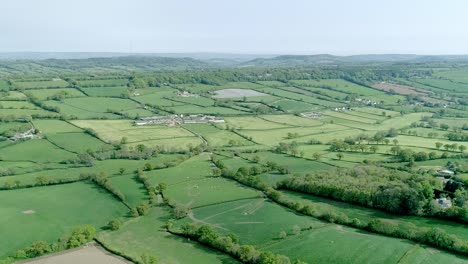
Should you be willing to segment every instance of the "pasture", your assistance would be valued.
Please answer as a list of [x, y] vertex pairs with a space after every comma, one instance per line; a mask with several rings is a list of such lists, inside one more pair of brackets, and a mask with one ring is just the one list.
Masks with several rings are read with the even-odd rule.
[[109, 220], [125, 213], [128, 209], [111, 195], [94, 185], [85, 183], [75, 183], [64, 185], [5, 191], [0, 192], [1, 203], [0, 212], [3, 217], [0, 220], [0, 229], [2, 236], [0, 243], [0, 256], [5, 257], [18, 249], [23, 249], [35, 241], [42, 240], [54, 242], [77, 225], [90, 224], [98, 229], [104, 227]]

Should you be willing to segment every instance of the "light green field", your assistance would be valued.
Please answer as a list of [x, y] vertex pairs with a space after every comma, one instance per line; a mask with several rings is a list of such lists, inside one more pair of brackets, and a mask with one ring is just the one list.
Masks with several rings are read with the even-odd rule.
[[249, 145], [253, 144], [253, 143], [238, 135], [234, 133], [227, 130], [221, 129], [209, 124], [185, 124], [184, 127], [195, 134], [199, 135], [208, 141], [209, 145], [216, 147], [229, 146], [231, 139], [235, 144], [232, 145], [240, 146]]
[[67, 122], [59, 120], [49, 119], [41, 119], [43, 120], [38, 119], [33, 121], [34, 126], [42, 132], [47, 134], [50, 133], [64, 133], [79, 132], [83, 131], [83, 130]]
[[0, 240], [0, 257], [4, 257], [8, 254], [12, 254], [15, 250], [29, 246], [34, 241], [43, 240], [54, 242], [71, 230], [75, 226], [83, 224], [90, 224], [98, 228], [103, 227], [110, 220], [125, 213], [128, 209], [108, 193], [92, 184], [80, 183], [75, 183], [58, 186], [39, 187], [19, 190], [5, 191], [0, 191], [0, 199], [3, 203], [0, 207], [0, 232], [3, 236]]
[[63, 80], [59, 79], [58, 80], [40, 81], [14, 81], [13, 84], [15, 86], [22, 89], [31, 89], [50, 88], [61, 88], [68, 87], [69, 83]]
[[59, 147], [72, 152], [79, 153], [84, 153], [89, 150], [94, 151], [101, 150], [105, 143], [98, 139], [82, 132], [76, 133], [69, 133], [51, 134], [47, 135], [47, 140]]
[[195, 105], [181, 105], [177, 106], [171, 106], [166, 108], [178, 114], [199, 114], [220, 115], [230, 115], [247, 114], [247, 112], [242, 111], [229, 108], [221, 107], [203, 107]]
[[353, 115], [346, 112], [341, 112], [328, 110], [323, 112], [322, 112], [325, 116], [329, 116], [333, 118], [343, 119], [348, 120], [354, 122], [358, 124], [362, 123], [369, 124], [375, 124], [376, 122], [376, 120], [375, 119], [371, 119], [360, 116]]
[[5, 91], [9, 90], [10, 86], [8, 82], [4, 80], [0, 80], [0, 91]]
[[164, 169], [149, 171], [151, 172], [145, 172], [151, 182], [155, 185], [160, 183], [164, 183], [168, 185], [172, 185], [195, 180], [202, 179], [206, 177], [211, 176], [213, 166], [209, 159], [209, 155], [205, 154], [201, 154], [190, 158], [181, 163], [177, 166]]
[[371, 95], [373, 96], [382, 94], [384, 93], [377, 90], [352, 83], [344, 80], [338, 79], [324, 79], [319, 81], [311, 80], [299, 80], [289, 81], [292, 83], [300, 86], [323, 87], [329, 87], [329, 89], [338, 91], [346, 93], [353, 93], [366, 96]]
[[248, 137], [252, 137], [253, 141], [257, 143], [272, 146], [276, 145], [282, 141], [286, 141], [288, 133], [297, 133], [299, 137], [290, 140], [290, 141], [305, 142], [309, 140], [304, 136], [311, 135], [330, 135], [331, 132], [335, 133], [339, 131], [350, 130], [344, 127], [332, 124], [326, 124], [326, 125], [314, 127], [298, 127], [294, 128], [274, 129], [268, 131], [266, 134], [265, 131], [245, 130], [240, 131], [240, 133]]
[[[146, 163], [149, 163], [155, 165], [160, 165], [168, 162], [172, 163], [173, 162], [177, 164], [180, 160], [180, 155], [157, 155], [159, 156], [148, 160], [122, 160], [116, 159], [100, 161], [96, 161], [96, 164], [92, 167], [81, 167], [67, 168], [60, 164], [52, 164], [54, 166], [49, 169], [46, 165], [39, 167], [33, 167], [36, 171], [10, 176], [6, 176], [0, 177], [0, 186], [3, 186], [4, 182], [20, 181], [21, 185], [30, 184], [35, 184], [37, 176], [44, 176], [54, 180], [74, 180], [79, 179], [81, 173], [92, 173], [97, 174], [103, 172], [111, 176], [116, 175], [120, 175], [119, 171], [122, 167], [128, 174], [140, 168], [143, 168]], [[28, 166], [26, 162], [25, 166]], [[33, 163], [31, 164], [35, 165], [37, 164]], [[49, 166], [50, 164], [45, 164]]]
[[293, 115], [264, 115], [266, 116], [261, 116], [261, 118], [268, 120], [272, 122], [293, 126], [316, 126], [321, 125], [324, 123], [319, 120], [306, 118]]
[[[286, 255], [293, 259], [299, 259], [308, 263], [385, 263], [392, 264], [399, 263], [400, 258], [411, 258], [415, 247], [420, 247], [408, 241], [366, 233], [359, 230], [336, 225], [330, 225], [324, 228], [318, 228], [303, 232], [299, 235], [289, 237], [269, 246], [261, 248], [263, 249]], [[419, 260], [427, 259], [427, 263], [465, 263], [466, 260], [451, 254], [431, 249], [425, 249], [421, 252], [417, 252]], [[336, 253], [339, 248], [339, 254]]]
[[79, 85], [79, 86], [86, 87], [100, 87], [119, 86], [124, 86], [128, 83], [128, 79], [91, 79], [89, 80], [82, 80], [78, 81]]
[[299, 113], [303, 112], [314, 111], [322, 108], [322, 106], [315, 105], [304, 102], [297, 101], [286, 99], [281, 99], [281, 100], [274, 103], [271, 105], [278, 107], [287, 112], [294, 113]]
[[128, 87], [124, 86], [119, 86], [115, 87], [91, 87], [81, 88], [88, 96], [97, 97], [119, 97], [124, 94], [128, 94]]
[[119, 116], [111, 113], [103, 112], [98, 112], [90, 111], [85, 108], [82, 108], [67, 104], [63, 102], [53, 101], [46, 101], [46, 105], [58, 108], [61, 115], [65, 115], [65, 116], [78, 118], [85, 119], [95, 118], [98, 119], [115, 119], [119, 118]]
[[31, 117], [32, 116], [39, 117], [37, 116], [44, 117], [55, 117], [59, 115], [57, 113], [44, 110], [40, 109], [0, 109], [0, 116], [13, 116], [17, 118]]
[[[33, 139], [22, 142], [18, 142], [10, 146], [0, 149], [0, 155], [3, 160], [10, 161], [29, 161], [41, 163], [54, 162], [58, 162], [66, 160], [75, 158], [75, 154], [62, 149], [55, 146], [49, 142], [45, 140], [41, 139]], [[47, 153], [47, 155], [43, 154]]]
[[125, 202], [131, 206], [131, 207], [135, 207], [142, 203], [142, 202], [147, 201], [149, 197], [145, 188], [144, 185], [137, 181], [134, 174], [132, 173], [130, 174], [126, 174], [119, 176], [111, 177], [110, 180], [111, 185], [117, 189], [123, 194], [125, 198]]
[[107, 142], [115, 141], [119, 141], [124, 137], [126, 137], [129, 143], [143, 143], [148, 140], [169, 139], [192, 137], [197, 137], [181, 127], [169, 127], [161, 125], [149, 126], [134, 126], [132, 121], [128, 120], [74, 120], [72, 123], [82, 128], [90, 128], [97, 132], [98, 136], [103, 140]]
[[147, 216], [128, 220], [121, 229], [117, 231], [100, 233], [99, 240], [111, 249], [116, 250], [130, 256], [135, 259], [140, 259], [141, 255], [146, 253], [156, 256], [161, 263], [174, 264], [197, 263], [217, 263], [221, 264], [238, 263], [225, 254], [221, 254], [184, 238], [171, 235], [163, 230], [164, 225], [170, 217], [170, 213], [168, 209], [164, 207], [156, 207], [151, 209]]
[[0, 104], [1, 108], [16, 109], [31, 109], [35, 110], [40, 109], [40, 108], [36, 106], [31, 103], [24, 101], [0, 101]]
[[[231, 117], [225, 118], [226, 125], [230, 127], [231, 128], [240, 129], [257, 130], [264, 130], [280, 128], [288, 127], [288, 124], [284, 125], [279, 123], [280, 122], [275, 122], [267, 121], [265, 117], [257, 117], [247, 116], [245, 117]], [[287, 116], [290, 117], [292, 116]]]
[[27, 98], [25, 94], [17, 91], [7, 91], [9, 92], [1, 93], [0, 94], [0, 98], [3, 100], [26, 100]]
[[85, 96], [83, 93], [76, 89], [72, 88], [63, 88], [59, 89], [36, 89], [27, 91], [27, 93], [29, 93], [40, 100], [45, 100], [56, 95], [64, 94], [66, 98], [71, 97], [81, 97]]
[[194, 209], [192, 219], [184, 218], [180, 223], [192, 221], [209, 223], [215, 227], [219, 232], [226, 233], [233, 233], [239, 236], [241, 244], [247, 244], [261, 247], [270, 244], [278, 242], [279, 233], [282, 231], [292, 233], [293, 227], [297, 225], [301, 228], [320, 228], [326, 226], [326, 223], [318, 221], [313, 218], [301, 216], [270, 201], [260, 198], [256, 199], [249, 199], [222, 203]]
[[183, 204], [192, 208], [195, 208], [223, 202], [254, 198], [262, 197], [261, 193], [252, 189], [243, 188], [240, 184], [221, 178], [202, 178], [202, 179], [190, 181], [186, 181], [179, 184], [169, 186], [164, 195], [178, 203]]

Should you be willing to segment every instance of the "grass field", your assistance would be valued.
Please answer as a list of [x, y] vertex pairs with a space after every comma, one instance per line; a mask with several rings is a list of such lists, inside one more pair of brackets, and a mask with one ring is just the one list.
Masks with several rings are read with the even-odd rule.
[[[0, 155], [2, 158], [2, 160], [11, 161], [30, 161], [40, 163], [54, 162], [58, 162], [74, 158], [75, 154], [60, 148], [45, 140], [41, 139], [36, 139], [23, 142], [19, 142], [4, 148], [0, 148]], [[42, 154], [47, 153], [47, 156]]]
[[45, 100], [52, 97], [62, 95], [65, 97], [82, 97], [86, 95], [84, 94], [78, 90], [73, 88], [61, 88], [59, 89], [36, 89], [27, 91], [27, 93], [32, 95], [40, 100]]
[[[230, 146], [232, 145], [237, 146], [251, 145], [253, 143], [238, 135], [234, 133], [227, 130], [221, 129], [209, 124], [187, 124], [183, 127], [197, 135], [199, 135], [208, 141], [209, 144], [215, 147]], [[234, 144], [231, 144], [232, 142], [233, 140]]]
[[51, 88], [61, 88], [68, 87], [69, 83], [63, 80], [59, 79], [53, 79], [55, 80], [41, 81], [14, 81], [13, 84], [14, 86], [19, 88], [22, 89], [30, 89]]
[[100, 234], [98, 239], [111, 249], [116, 250], [139, 260], [142, 254], [150, 254], [155, 256], [163, 263], [173, 264], [194, 263], [239, 263], [226, 255], [218, 253], [191, 241], [171, 235], [163, 230], [165, 223], [170, 217], [170, 213], [167, 208], [157, 207], [152, 208], [148, 216], [133, 219], [125, 223], [123, 227], [119, 230], [114, 232], [104, 232]]
[[[124, 137], [126, 137], [129, 143], [143, 143], [146, 141], [164, 139], [191, 138], [198, 139], [195, 135], [180, 127], [169, 127], [161, 125], [153, 126], [134, 126], [131, 120], [79, 120], [75, 121], [72, 121], [72, 123], [82, 128], [90, 128], [94, 130], [101, 139], [107, 142], [119, 141]], [[185, 145], [180, 147], [187, 147]]]
[[0, 220], [0, 232], [2, 235], [0, 242], [0, 257], [4, 257], [15, 250], [29, 246], [33, 241], [43, 240], [54, 242], [68, 232], [75, 226], [82, 224], [89, 224], [94, 225], [97, 229], [103, 227], [110, 220], [125, 213], [128, 209], [108, 193], [92, 184], [80, 183], [74, 183], [60, 186], [40, 187], [28, 189], [5, 191], [0, 191], [0, 199], [2, 202], [0, 209], [0, 213], [3, 217]]

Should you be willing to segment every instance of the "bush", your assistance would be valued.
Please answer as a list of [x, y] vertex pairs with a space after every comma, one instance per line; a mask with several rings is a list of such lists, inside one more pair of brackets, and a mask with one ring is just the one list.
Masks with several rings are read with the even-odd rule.
[[114, 231], [120, 229], [123, 223], [120, 219], [113, 219], [115, 220], [111, 220], [108, 224], [109, 228]]

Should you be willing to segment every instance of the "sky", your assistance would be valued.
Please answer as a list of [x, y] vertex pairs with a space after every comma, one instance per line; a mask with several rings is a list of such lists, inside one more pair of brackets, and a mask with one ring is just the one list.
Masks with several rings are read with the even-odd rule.
[[51, 52], [110, 52], [177, 53], [205, 52], [259, 54], [321, 54], [325, 53], [339, 55], [397, 53], [424, 54], [468, 54], [468, 1], [463, 0], [263, 0], [51, 0], [0, 0], [0, 52], [23, 52], [28, 51]]

